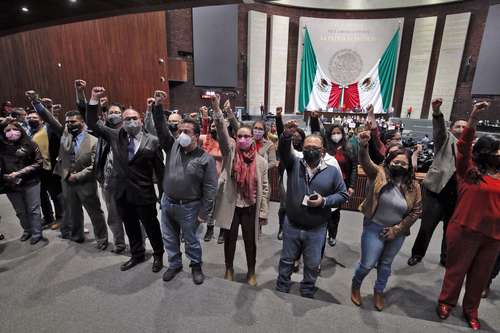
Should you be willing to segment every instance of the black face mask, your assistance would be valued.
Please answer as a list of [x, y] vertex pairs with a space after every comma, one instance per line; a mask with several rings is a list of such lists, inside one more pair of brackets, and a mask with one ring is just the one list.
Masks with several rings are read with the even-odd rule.
[[210, 133], [211, 137], [215, 139], [217, 139], [217, 131], [215, 130], [211, 130]]
[[28, 124], [31, 129], [31, 130], [35, 130], [39, 128], [40, 127], [40, 123], [38, 121], [34, 121], [30, 120], [29, 122], [28, 120]]
[[71, 135], [76, 136], [81, 133], [81, 126], [77, 125], [73, 125], [69, 124], [67, 126], [68, 130]]
[[316, 166], [319, 162], [321, 158], [321, 150], [317, 149], [314, 149], [310, 150], [304, 150], [303, 153], [304, 159], [309, 166]]
[[389, 172], [391, 177], [394, 178], [405, 176], [408, 172], [408, 169], [398, 165], [390, 165], [389, 168]]
[[168, 124], [170, 130], [174, 135], [177, 132], [178, 128], [178, 124], [174, 123], [170, 124]]
[[303, 142], [301, 141], [292, 141], [293, 148], [298, 151], [302, 151], [303, 149]]

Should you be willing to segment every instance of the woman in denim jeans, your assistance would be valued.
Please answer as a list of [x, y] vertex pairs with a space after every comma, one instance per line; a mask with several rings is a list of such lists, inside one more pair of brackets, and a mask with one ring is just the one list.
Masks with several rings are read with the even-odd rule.
[[374, 306], [378, 311], [382, 311], [384, 307], [384, 298], [383, 293], [391, 273], [391, 266], [404, 241], [405, 236], [409, 235], [409, 229], [421, 214], [421, 196], [420, 187], [414, 178], [414, 172], [411, 161], [411, 153], [404, 149], [398, 149], [388, 153], [382, 165], [377, 165], [370, 159], [368, 151], [368, 143], [370, 139], [370, 132], [361, 132], [359, 138], [359, 161], [368, 178], [366, 200], [361, 204], [360, 209], [364, 215], [363, 232], [361, 238], [361, 259], [355, 271], [352, 281], [351, 300], [355, 305], [360, 306], [362, 302], [360, 291], [362, 281], [375, 266], [377, 267], [377, 278], [374, 288]]

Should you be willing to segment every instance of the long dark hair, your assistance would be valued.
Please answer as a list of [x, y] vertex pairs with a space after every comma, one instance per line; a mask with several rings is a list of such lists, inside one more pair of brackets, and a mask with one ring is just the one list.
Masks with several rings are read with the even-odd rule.
[[[343, 127], [337, 124], [334, 124], [330, 129], [329, 134], [331, 134], [327, 137], [327, 141], [330, 147], [336, 146], [339, 145], [345, 152], [347, 149], [347, 143], [345, 131]], [[342, 137], [341, 141], [340, 141], [337, 143], [334, 142], [331, 138], [332, 133], [335, 128], [337, 128], [341, 131]]]
[[484, 135], [478, 139], [472, 150], [472, 159], [482, 176], [486, 173], [488, 166], [488, 157], [496, 153], [500, 148], [500, 141], [491, 135]]
[[395, 158], [400, 155], [405, 155], [408, 160], [408, 170], [407, 174], [403, 178], [403, 182], [409, 190], [413, 190], [414, 186], [414, 182], [415, 176], [413, 167], [412, 162], [412, 158], [411, 154], [409, 150], [402, 148], [404, 149], [399, 149], [388, 153], [385, 158], [384, 163], [384, 167], [388, 175], [389, 173], [389, 166], [391, 161]]

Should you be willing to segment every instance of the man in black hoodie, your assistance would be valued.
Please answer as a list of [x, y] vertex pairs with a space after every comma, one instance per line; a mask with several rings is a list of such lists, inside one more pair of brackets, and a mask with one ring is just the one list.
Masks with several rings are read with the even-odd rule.
[[283, 246], [279, 266], [279, 275], [277, 281], [276, 290], [289, 293], [291, 282], [291, 278], [294, 262], [302, 253], [304, 260], [304, 277], [300, 288], [302, 296], [312, 298], [315, 291], [315, 284], [321, 259], [321, 253], [325, 240], [327, 224], [333, 207], [338, 207], [348, 199], [345, 185], [342, 176], [336, 168], [328, 165], [322, 160], [325, 153], [322, 138], [317, 135], [311, 135], [305, 138], [303, 150], [304, 158], [300, 159], [293, 154], [291, 148], [293, 132], [296, 128], [287, 128], [280, 139], [279, 146], [279, 154], [288, 174], [286, 204], [287, 209], [285, 221], [283, 227]]

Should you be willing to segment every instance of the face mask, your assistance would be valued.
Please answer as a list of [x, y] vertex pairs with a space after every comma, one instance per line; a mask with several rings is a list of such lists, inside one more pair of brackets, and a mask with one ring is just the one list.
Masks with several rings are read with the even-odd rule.
[[68, 124], [67, 126], [68, 130], [71, 135], [76, 136], [81, 132], [81, 128], [80, 126], [75, 124], [75, 125]]
[[124, 120], [123, 123], [123, 127], [126, 132], [130, 135], [134, 136], [138, 134], [140, 132], [141, 128], [141, 124], [136, 120]]
[[331, 136], [331, 140], [335, 143], [337, 143], [341, 141], [343, 136], [341, 135], [343, 134], [332, 134]]
[[123, 120], [122, 121], [122, 116], [121, 114], [113, 113], [114, 114], [109, 114], [107, 120], [110, 125], [115, 126], [119, 125]]
[[237, 144], [238, 142], [238, 146], [241, 151], [245, 151], [249, 149], [251, 146], [253, 142], [252, 138], [239, 138]]
[[319, 162], [321, 158], [321, 150], [317, 149], [314, 149], [310, 150], [304, 150], [303, 153], [304, 159], [309, 166], [316, 166]]
[[185, 148], [189, 146], [192, 142], [192, 140], [190, 136], [184, 133], [181, 133], [177, 139], [181, 147]]
[[171, 132], [172, 133], [176, 133], [178, 129], [178, 124], [176, 123], [169, 123], [168, 126]]
[[38, 121], [31, 120], [29, 121], [28, 122], [29, 127], [30, 125], [31, 130], [35, 130], [39, 128], [40, 124]]
[[256, 140], [261, 140], [263, 138], [265, 131], [260, 129], [253, 129], [253, 135]]
[[398, 165], [390, 165], [389, 168], [389, 172], [391, 177], [394, 178], [401, 177], [407, 174], [408, 173], [408, 169]]
[[6, 139], [13, 142], [19, 140], [21, 136], [21, 131], [17, 130], [11, 130], [6, 133], [5, 132]]

